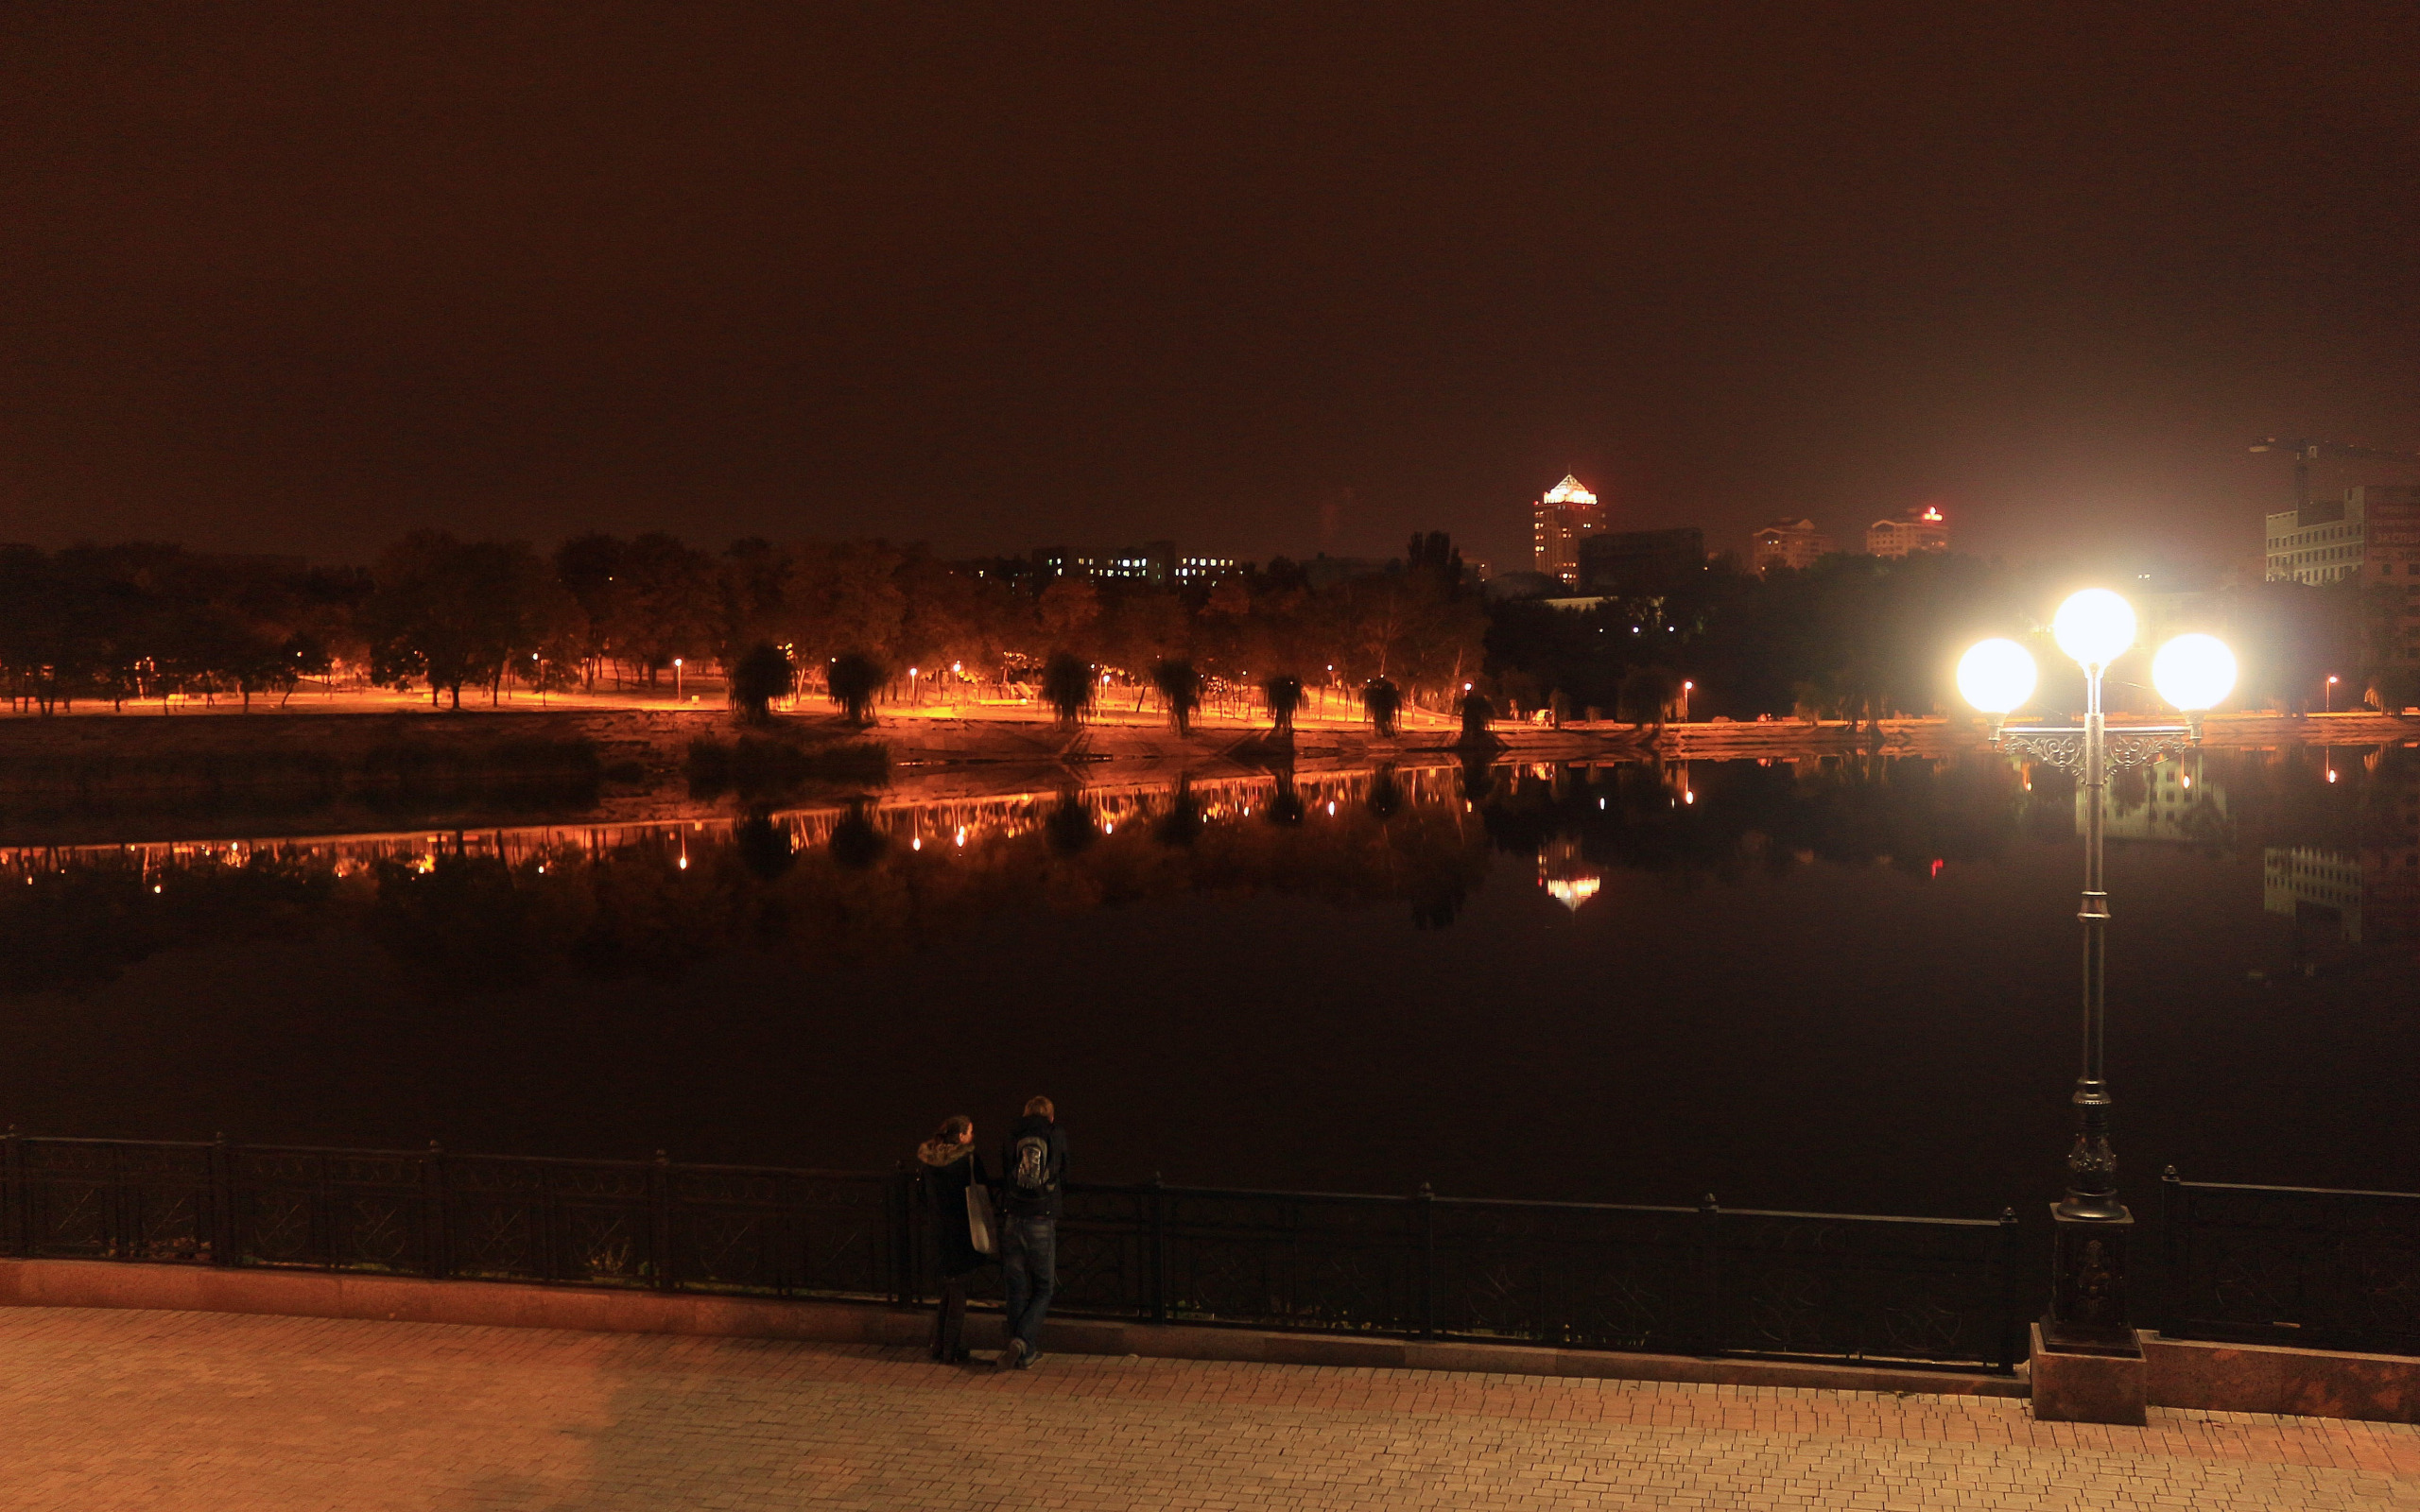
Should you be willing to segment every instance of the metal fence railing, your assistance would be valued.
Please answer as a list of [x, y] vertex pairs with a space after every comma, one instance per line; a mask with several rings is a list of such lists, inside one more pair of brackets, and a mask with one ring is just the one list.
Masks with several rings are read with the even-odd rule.
[[2420, 1355], [2420, 1194], [2185, 1182], [2170, 1166], [2163, 1177], [2162, 1258], [2165, 1276], [2160, 1331], [2171, 1337]]
[[[2015, 1216], [1989, 1221], [1678, 1208], [1199, 1189], [1152, 1184], [1070, 1184], [1059, 1239], [1058, 1309], [1073, 1314], [1378, 1336], [1481, 1340], [1582, 1349], [1929, 1364], [2006, 1370], [2022, 1352]], [[0, 1255], [352, 1271], [450, 1279], [915, 1303], [932, 1295], [936, 1275], [912, 1175], [468, 1155], [20, 1137], [0, 1137]]]

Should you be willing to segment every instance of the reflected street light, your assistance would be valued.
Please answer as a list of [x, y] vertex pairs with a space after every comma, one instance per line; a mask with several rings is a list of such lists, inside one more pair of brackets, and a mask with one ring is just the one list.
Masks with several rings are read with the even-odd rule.
[[2053, 1208], [2055, 1244], [2052, 1301], [2040, 1329], [2043, 1346], [2054, 1351], [2135, 1357], [2140, 1350], [2128, 1321], [2124, 1281], [2125, 1239], [2133, 1219], [2118, 1197], [2105, 1060], [2105, 929], [2109, 916], [2104, 872], [2104, 807], [2108, 772], [2150, 763], [2199, 742], [2201, 714], [2227, 697], [2237, 679], [2236, 659], [2225, 644], [2210, 635], [2187, 634], [2169, 640], [2153, 658], [2152, 679], [2161, 696], [2188, 715], [2185, 726], [2124, 727], [2112, 736], [2102, 713], [2102, 681], [2109, 665], [2135, 644], [2138, 625], [2131, 604], [2108, 590], [2087, 589], [2066, 598], [2053, 618], [2052, 639], [2085, 672], [2086, 710], [2082, 726], [2009, 726], [2003, 721], [2032, 696], [2038, 680], [2032, 658], [2020, 644], [1999, 638], [1971, 647], [1958, 663], [1957, 685], [1970, 704], [2002, 721], [1994, 733], [1996, 747], [2081, 773], [2085, 820], [2085, 877], [2078, 917], [2083, 926], [2082, 1067], [2072, 1096], [2078, 1125], [2067, 1159], [2068, 1191]]

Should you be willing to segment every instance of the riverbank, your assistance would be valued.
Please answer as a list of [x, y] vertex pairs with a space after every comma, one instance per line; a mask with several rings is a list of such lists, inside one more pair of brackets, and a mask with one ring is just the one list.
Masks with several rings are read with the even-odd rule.
[[[1298, 772], [1456, 764], [1477, 755], [1535, 763], [1754, 759], [1797, 761], [1860, 755], [1944, 757], [1985, 747], [1991, 730], [1982, 719], [1670, 725], [1659, 728], [1616, 723], [1500, 724], [1476, 747], [1442, 721], [1425, 720], [1390, 738], [1345, 720], [1305, 721], [1288, 743], [1270, 740], [1266, 727], [1236, 718], [1205, 719], [1185, 735], [1138, 716], [1113, 714], [1071, 730], [1012, 708], [969, 715], [930, 706], [888, 712], [862, 731], [826, 712], [779, 714], [765, 727], [741, 727], [725, 711], [678, 707], [464, 711], [301, 709], [189, 718], [88, 713], [0, 719], [0, 840], [16, 846], [559, 821], [606, 824], [726, 816], [733, 806], [876, 791], [980, 795], [1097, 783], [1210, 779], [1287, 767]], [[2204, 740], [2213, 747], [2388, 744], [2420, 739], [2420, 720], [2362, 714], [2304, 716], [2234, 714], [2207, 720]]]

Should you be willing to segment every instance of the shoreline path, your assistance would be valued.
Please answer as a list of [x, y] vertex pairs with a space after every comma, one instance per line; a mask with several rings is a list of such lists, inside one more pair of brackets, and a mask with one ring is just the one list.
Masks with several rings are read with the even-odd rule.
[[0, 1507], [190, 1509], [1083, 1508], [2420, 1508], [2420, 1427], [2155, 1410], [2148, 1430], [2035, 1423], [2020, 1400], [1055, 1355], [1035, 1370], [1000, 1376], [929, 1364], [914, 1349], [194, 1314], [26, 1308], [0, 1310]]

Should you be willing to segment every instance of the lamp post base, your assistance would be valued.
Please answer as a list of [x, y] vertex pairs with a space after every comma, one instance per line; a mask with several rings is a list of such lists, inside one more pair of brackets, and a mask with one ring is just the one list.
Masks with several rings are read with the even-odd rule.
[[2147, 1421], [2148, 1364], [2137, 1344], [2130, 1355], [2102, 1352], [2079, 1352], [2050, 1348], [2046, 1341], [2047, 1325], [2039, 1321], [2032, 1326], [2029, 1372], [2031, 1416], [2037, 1420], [2144, 1426]]
[[2053, 1289], [2049, 1312], [2040, 1326], [2045, 1346], [2063, 1352], [2135, 1356], [2140, 1351], [2129, 1320], [2125, 1279], [2126, 1249], [2135, 1224], [2130, 1212], [2120, 1205], [2112, 1218], [2079, 1218], [2063, 1215], [2053, 1204], [2054, 1244]]

